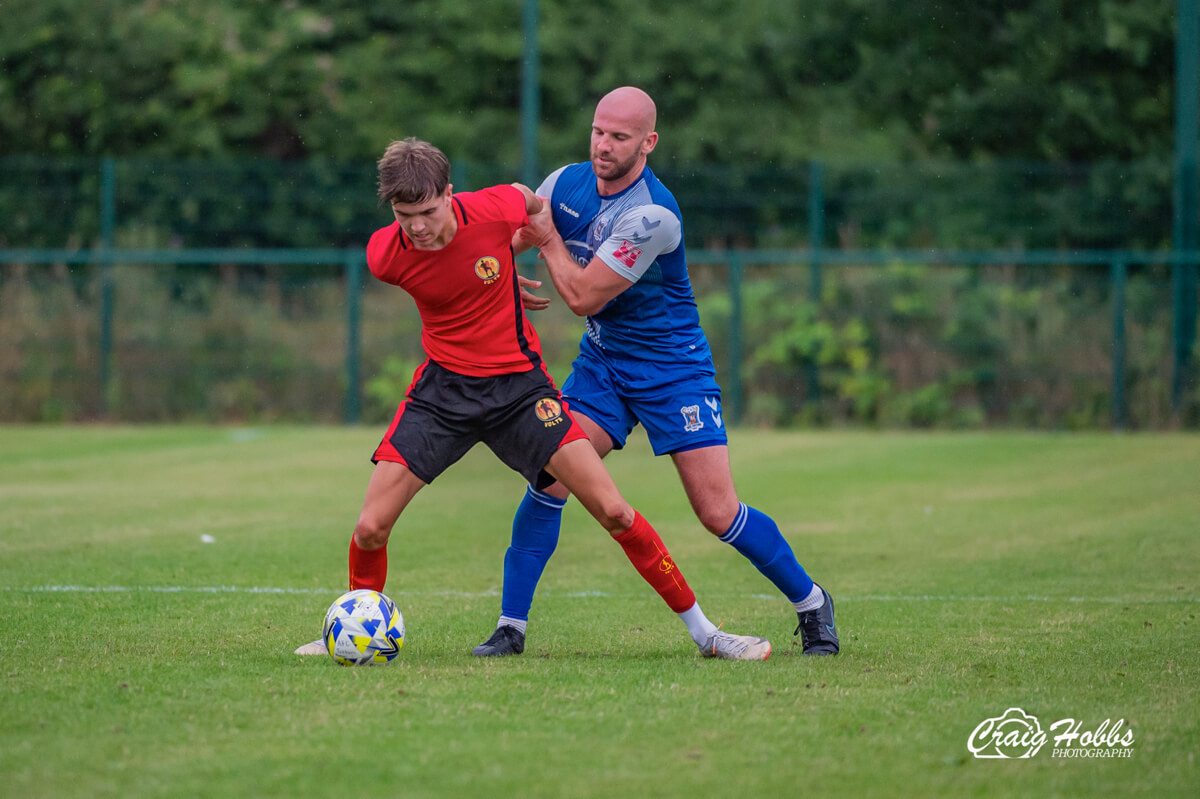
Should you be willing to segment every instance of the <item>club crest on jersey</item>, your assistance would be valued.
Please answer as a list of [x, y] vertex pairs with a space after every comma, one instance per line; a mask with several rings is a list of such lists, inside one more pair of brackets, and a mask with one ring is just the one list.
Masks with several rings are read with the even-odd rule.
[[557, 400], [550, 398], [545, 398], [538, 400], [535, 404], [535, 413], [539, 420], [541, 420], [546, 427], [551, 427], [562, 423], [564, 419], [561, 405]]
[[696, 432], [704, 427], [704, 423], [700, 418], [700, 407], [696, 405], [687, 406], [681, 407], [680, 411], [684, 418], [684, 430], [687, 432]]
[[480, 258], [475, 262], [474, 269], [475, 273], [485, 284], [489, 285], [497, 280], [500, 275], [500, 264], [497, 258], [490, 256], [485, 256]]
[[620, 246], [614, 251], [613, 256], [619, 261], [629, 268], [633, 268], [643, 251], [627, 240], [624, 240]]

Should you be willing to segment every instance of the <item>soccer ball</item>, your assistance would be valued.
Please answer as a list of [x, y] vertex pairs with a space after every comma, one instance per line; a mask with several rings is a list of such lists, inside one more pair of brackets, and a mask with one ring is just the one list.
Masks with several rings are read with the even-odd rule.
[[336, 662], [342, 665], [371, 665], [388, 663], [395, 659], [403, 645], [405, 630], [403, 618], [395, 603], [382, 593], [364, 588], [347, 592], [334, 601], [325, 615], [322, 636], [327, 650]]

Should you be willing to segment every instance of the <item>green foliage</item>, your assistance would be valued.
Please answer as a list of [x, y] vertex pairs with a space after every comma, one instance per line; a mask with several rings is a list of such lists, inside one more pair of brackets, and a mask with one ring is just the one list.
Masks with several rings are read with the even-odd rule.
[[[1104, 267], [1007, 266], [963, 267], [899, 261], [885, 266], [825, 266], [821, 304], [810, 300], [804, 266], [763, 265], [750, 268], [742, 285], [741, 386], [746, 421], [753, 424], [956, 428], [1009, 425], [1045, 429], [1102, 429], [1112, 425], [1112, 299]], [[280, 266], [116, 266], [115, 317], [108, 394], [101, 392], [99, 354], [101, 282], [99, 269], [14, 266], [0, 273], [0, 337], [16, 346], [0, 348], [0, 419], [15, 421], [79, 421], [106, 415], [112, 420], [333, 421], [343, 418], [347, 401], [347, 319], [344, 277], [336, 270], [305, 275]], [[1169, 271], [1163, 266], [1132, 269], [1127, 285], [1125, 385], [1125, 423], [1134, 428], [1157, 429], [1193, 423], [1200, 404], [1193, 393], [1185, 395], [1178, 419], [1170, 412], [1171, 331]], [[401, 400], [416, 365], [423, 361], [420, 320], [404, 292], [369, 279], [363, 290], [359, 320], [364, 420], [386, 421]], [[732, 304], [722, 267], [693, 265], [696, 295], [724, 388], [733, 389]], [[576, 352], [583, 323], [557, 300], [534, 318], [551, 372], [562, 381]]]
[[[899, 262], [883, 266], [824, 266], [822, 302], [818, 309], [800, 286], [796, 266], [755, 267], [743, 285], [744, 359], [741, 381], [746, 397], [746, 422], [766, 425], [863, 424], [888, 428], [970, 428], [1011, 425], [1046, 429], [1096, 429], [1112, 425], [1112, 304], [1106, 270], [1096, 267], [985, 266], [961, 267]], [[1131, 274], [1126, 329], [1126, 424], [1158, 430], [1169, 425], [1170, 332], [1169, 283], [1163, 268], [1148, 268]], [[702, 316], [712, 341], [726, 341], [733, 307], [724, 286], [707, 286], [699, 295]], [[717, 346], [717, 362], [723, 371], [730, 367], [729, 357]], [[1193, 400], [1185, 398], [1182, 419], [1195, 413]], [[720, 374], [723, 385], [730, 387], [730, 374]]]
[[[900, 166], [826, 165], [822, 187], [813, 190], [810, 167], [780, 168], [750, 165], [678, 168], [654, 160], [655, 173], [673, 190], [683, 213], [689, 247], [789, 248], [810, 243], [810, 203], [820, 203], [824, 220], [823, 240], [825, 247], [971, 248], [1155, 248], [1171, 241], [1169, 162], [1105, 163], [1077, 166], [1004, 162], [977, 164], [933, 162]], [[361, 247], [374, 229], [391, 221], [375, 200], [373, 165], [313, 158], [294, 162], [241, 159], [212, 161], [127, 158], [112, 161], [116, 245], [123, 247]], [[41, 159], [0, 157], [0, 246], [87, 248], [99, 244], [102, 159]], [[456, 187], [470, 189], [514, 179], [515, 172], [497, 163], [457, 160], [453, 166]]]
[[[925, 0], [898, 5], [882, 0], [752, 0], [733, 9], [720, 0], [654, 6], [627, 0], [586, 3], [540, 0], [541, 110], [539, 137], [544, 165], [585, 157], [592, 104], [604, 92], [621, 84], [641, 84], [658, 98], [663, 163], [796, 165], [811, 160], [893, 161], [906, 156], [992, 157], [1079, 161], [1170, 156], [1174, 2], [1163, 0], [1131, 3], [1108, 0], [957, 3]], [[41, 0], [35, 3], [4, 2], [0, 46], [0, 152], [33, 154], [374, 159], [390, 139], [413, 134], [438, 143], [456, 160], [496, 162], [513, 171], [520, 162], [519, 92], [523, 56], [522, 1], [425, 0], [373, 5], [336, 0], [317, 3], [151, 2]]]
[[0, 283], [0, 339], [6, 344], [0, 347], [0, 418], [55, 422], [89, 417], [98, 413], [99, 371], [93, 344], [97, 339], [99, 286], [89, 282], [76, 283], [65, 267], [30, 270], [22, 266], [7, 271]]
[[[593, 102], [613, 86], [635, 82], [657, 97], [661, 140], [651, 162], [682, 201], [690, 240], [705, 246], [795, 246], [809, 241], [809, 161], [827, 163], [825, 246], [1054, 247], [1158, 247], [1169, 241], [1173, 11], [1169, 0], [1133, 4], [1104, 0], [958, 4], [928, 0], [897, 6], [880, 0], [745, 2], [733, 13], [720, 0], [652, 7], [626, 0], [584, 4], [540, 0], [540, 171], [586, 157]], [[145, 2], [5, 3], [0, 48], [0, 154], [122, 157], [118, 220], [147, 219], [177, 246], [340, 246], [370, 234], [374, 159], [391, 139], [414, 134], [438, 143], [455, 162], [460, 189], [513, 180], [521, 167], [522, 0], [481, 4], [460, 0], [367, 6], [342, 0], [317, 3]], [[85, 167], [75, 182], [7, 160], [0, 185], [0, 245], [49, 246], [95, 241], [95, 181]], [[242, 158], [313, 162], [294, 171]], [[621, 36], [586, 35], [605, 30], [620, 18]]]
[[[295, 283], [281, 278], [276, 267], [274, 274], [228, 268], [216, 272], [117, 265], [114, 269], [115, 320], [110, 368], [114, 379], [105, 398], [109, 419], [137, 421], [196, 420], [339, 420], [345, 401], [345, 322], [341, 315], [343, 288], [328, 281]], [[99, 285], [96, 269], [73, 275], [65, 269], [44, 270], [18, 271], [0, 282], [0, 335], [19, 345], [0, 350], [0, 418], [46, 421], [93, 419], [101, 414], [100, 368], [98, 363]], [[68, 276], [80, 279], [76, 289]]]
[[364, 387], [364, 392], [367, 403], [364, 409], [364, 418], [368, 421], [384, 421], [394, 414], [398, 406], [402, 402], [411, 383], [417, 364], [395, 356], [390, 356], [385, 359], [378, 373], [368, 379]]
[[5, 90], [0, 96], [0, 139], [6, 151], [72, 154], [130, 153], [202, 156], [242, 151], [277, 157], [293, 156], [336, 142], [336, 122], [325, 114], [320, 53], [322, 24], [316, 13], [265, 3], [134, 3], [107, 0], [81, 5], [52, 0], [31, 4], [7, 3], [0, 57], [5, 65]]
[[130, 3], [105, 0], [80, 8], [75, 4], [52, 0], [34, 4], [8, 4], [0, 54], [6, 70], [0, 101], [0, 151], [54, 154], [133, 154], [167, 156], [259, 155], [274, 158], [326, 157], [345, 160], [376, 157], [388, 140], [418, 134], [463, 159], [483, 155], [512, 162], [516, 155], [516, 76], [521, 47], [519, 5], [514, 3], [420, 2], [365, 8], [358, 3], [326, 2], [310, 8], [293, 4], [221, 2]]
[[1049, 0], [962, 3], [935, 0], [882, 7], [876, 0], [847, 2], [847, 14], [857, 15], [858, 66], [851, 81], [854, 103], [882, 125], [903, 119], [914, 155], [937, 154], [962, 158], [1003, 157], [1074, 162], [1103, 158], [1130, 159], [1171, 152], [1175, 4], [1174, 0], [1061, 2]]
[[[812, 303], [803, 303], [789, 311], [777, 297], [773, 302], [763, 295], [778, 287], [770, 282], [757, 285], [749, 298], [757, 312], [765, 313], [760, 322], [765, 338], [751, 356], [748, 364], [756, 389], [771, 395], [771, 374], [790, 375], [792, 379], [804, 373], [806, 367], [815, 366], [821, 374], [820, 391], [837, 406], [836, 415], [843, 420], [872, 422], [877, 418], [880, 402], [890, 389], [889, 381], [878, 369], [870, 347], [868, 330], [859, 318], [850, 318], [841, 323], [818, 319]], [[776, 396], [767, 405], [776, 409], [776, 418], [762, 420], [769, 423], [784, 424], [789, 423], [789, 407]], [[811, 417], [807, 421], [821, 421], [822, 417]]]
[[[642, 84], [658, 101], [661, 141], [650, 163], [679, 197], [690, 247], [799, 247], [818, 238], [808, 227], [811, 198], [820, 197], [826, 248], [1156, 248], [1170, 242], [1174, 5], [1170, 0], [980, 2], [849, 0], [667, 4], [539, 0], [541, 169], [585, 158], [593, 101], [617, 84]], [[92, 248], [100, 240], [101, 156], [115, 156], [117, 247], [359, 247], [386, 218], [374, 204], [372, 163], [388, 140], [412, 134], [433, 140], [452, 157], [459, 189], [512, 180], [519, 173], [523, 1], [416, 0], [400, 4], [119, 0], [0, 2], [0, 247]], [[1047, 268], [972, 280], [965, 271], [898, 263], [874, 275], [848, 268], [829, 281], [818, 312], [775, 276], [747, 295], [749, 416], [756, 421], [972, 426], [984, 422], [1076, 427], [1102, 426], [1110, 414], [1104, 282]], [[127, 418], [337, 418], [344, 378], [329, 346], [316, 367], [281, 307], [225, 291], [227, 317], [200, 318], [217, 307], [185, 290], [144, 281], [147, 297], [121, 296], [119, 314], [155, 319], [154, 299], [190, 323], [132, 335], [120, 329], [107, 405]], [[6, 264], [0, 272], [0, 326], [21, 348], [0, 354], [0, 418], [79, 420], [99, 413], [96, 269], [55, 267], [50, 281]], [[1161, 268], [1131, 278], [1127, 400], [1136, 425], [1166, 426], [1168, 339]], [[407, 364], [420, 357], [413, 323], [379, 311], [370, 327], [403, 341], [399, 355], [383, 340], [366, 341], [364, 374], [374, 376], [390, 355]], [[332, 264], [258, 273], [266, 285], [334, 284], [342, 267]], [[343, 310], [320, 290], [309, 303], [324, 343], [339, 341]], [[174, 268], [164, 282], [215, 285], [206, 266]], [[711, 310], [710, 339], [723, 336], [719, 294], [699, 298]], [[555, 319], [549, 342], [573, 342], [578, 328]], [[371, 413], [382, 413], [383, 383], [370, 386]], [[812, 185], [812, 161], [825, 164], [823, 185]], [[565, 345], [552, 358], [559, 372], [570, 358]], [[1186, 400], [1182, 419], [1193, 419], [1200, 400]], [[201, 376], [189, 383], [183, 365], [200, 366]], [[289, 384], [284, 369], [308, 374]], [[66, 272], [71, 286], [50, 285]]]

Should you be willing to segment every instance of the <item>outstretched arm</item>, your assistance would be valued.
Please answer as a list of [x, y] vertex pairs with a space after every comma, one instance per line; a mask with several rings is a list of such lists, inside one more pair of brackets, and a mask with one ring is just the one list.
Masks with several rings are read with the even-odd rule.
[[631, 286], [634, 281], [614, 271], [596, 257], [585, 267], [579, 265], [571, 255], [553, 224], [549, 202], [536, 196], [531, 190], [519, 183], [513, 183], [526, 197], [526, 208], [530, 218], [529, 224], [518, 231], [514, 238], [514, 244], [518, 241], [538, 247], [557, 291], [575, 314], [585, 316], [598, 312], [610, 301]]
[[[513, 187], [518, 189], [525, 197], [527, 215], [532, 217], [544, 208], [545, 204], [533, 191], [523, 184], [519, 183], [512, 183]], [[531, 242], [521, 235], [520, 229], [512, 238], [512, 246], [514, 255], [519, 255], [533, 246]]]
[[551, 226], [548, 233], [539, 240], [537, 244], [556, 289], [571, 310], [579, 316], [587, 316], [598, 312], [613, 299], [633, 285], [633, 281], [615, 272], [598, 258], [594, 258], [586, 267], [577, 264], [556, 230]]

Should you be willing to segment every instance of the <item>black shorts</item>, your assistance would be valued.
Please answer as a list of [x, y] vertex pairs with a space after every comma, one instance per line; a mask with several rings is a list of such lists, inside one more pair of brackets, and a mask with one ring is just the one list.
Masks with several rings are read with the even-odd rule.
[[538, 488], [548, 487], [555, 480], [542, 470], [559, 446], [587, 436], [569, 413], [554, 382], [542, 367], [525, 372], [483, 377], [466, 376], [451, 371], [432, 361], [426, 361], [416, 372], [404, 402], [400, 404], [389, 429], [371, 459], [403, 463], [427, 485], [481, 441], [487, 445], [500, 460]]

